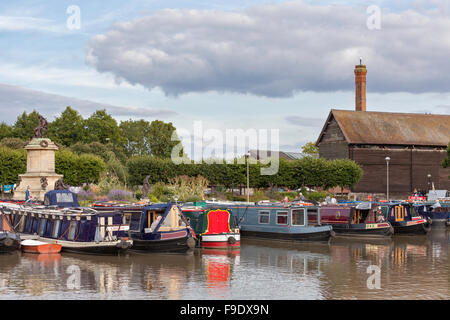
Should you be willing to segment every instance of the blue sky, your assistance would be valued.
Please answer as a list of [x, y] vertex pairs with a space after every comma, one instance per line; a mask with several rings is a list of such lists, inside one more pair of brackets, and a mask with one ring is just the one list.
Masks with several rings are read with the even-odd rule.
[[[367, 82], [367, 108], [372, 111], [432, 113], [450, 114], [450, 80], [449, 75], [450, 37], [449, 0], [343, 1], [260, 1], [256, 0], [170, 1], [54, 1], [0, 2], [0, 9], [0, 120], [11, 124], [25, 110], [35, 109], [52, 121], [69, 104], [87, 117], [96, 109], [105, 108], [118, 120], [145, 118], [150, 121], [156, 119], [173, 122], [177, 128], [191, 129], [195, 121], [202, 120], [205, 128], [230, 129], [278, 129], [280, 133], [280, 150], [299, 151], [303, 144], [317, 139], [330, 108], [354, 110], [354, 82], [353, 69], [361, 55], [368, 69]], [[377, 5], [381, 9], [380, 30], [369, 30], [365, 23], [370, 15], [366, 10], [372, 5]], [[81, 12], [80, 29], [67, 29], [67, 7], [77, 5]]]

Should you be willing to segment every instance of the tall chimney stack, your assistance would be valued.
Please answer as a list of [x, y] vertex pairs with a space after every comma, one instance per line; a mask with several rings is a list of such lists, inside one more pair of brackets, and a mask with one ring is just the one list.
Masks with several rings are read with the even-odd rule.
[[354, 72], [355, 74], [355, 110], [358, 111], [366, 111], [366, 77], [367, 71], [366, 66], [362, 64], [362, 59], [360, 59], [360, 64], [355, 66]]

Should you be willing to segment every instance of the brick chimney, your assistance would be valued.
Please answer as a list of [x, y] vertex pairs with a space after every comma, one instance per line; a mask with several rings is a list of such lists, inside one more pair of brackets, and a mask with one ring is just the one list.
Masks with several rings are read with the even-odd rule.
[[355, 66], [354, 72], [355, 74], [355, 110], [358, 111], [366, 111], [366, 77], [367, 71], [366, 66], [362, 64], [361, 60], [360, 59], [360, 64]]

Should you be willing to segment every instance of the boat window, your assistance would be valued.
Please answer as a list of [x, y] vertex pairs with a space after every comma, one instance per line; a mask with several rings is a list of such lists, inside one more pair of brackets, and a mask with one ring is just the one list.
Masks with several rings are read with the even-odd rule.
[[294, 209], [296, 210], [292, 210], [292, 225], [300, 226], [304, 226], [305, 214], [305, 209]]
[[59, 233], [60, 226], [61, 220], [57, 219], [59, 220], [55, 220], [55, 222], [53, 232], [53, 238], [57, 238]]
[[308, 226], [313, 226], [320, 225], [318, 220], [318, 209], [316, 208], [308, 208], [307, 211], [308, 222]]
[[46, 219], [41, 219], [41, 221], [39, 229], [39, 235], [42, 236], [43, 236], [45, 229], [46, 223]]
[[70, 203], [74, 202], [73, 199], [72, 193], [57, 193], [56, 196], [57, 203]]
[[268, 211], [260, 211], [259, 214], [259, 223], [262, 224], [269, 224], [269, 222], [270, 212]]
[[23, 215], [21, 216], [20, 217], [19, 232], [24, 232], [25, 222], [26, 217]]
[[132, 214], [131, 213], [127, 213], [123, 215], [123, 224], [128, 225], [130, 225], [131, 221]]
[[76, 228], [77, 230], [76, 226], [77, 228], [77, 223], [76, 221], [72, 221], [70, 224], [69, 228], [68, 239], [70, 240], [74, 240], [75, 236]]
[[276, 223], [280, 225], [287, 225], [288, 223], [288, 213], [287, 211], [283, 211], [281, 212], [277, 212], [277, 221]]
[[139, 213], [133, 214], [131, 216], [130, 227], [130, 231], [140, 231], [141, 217], [142, 213], [140, 211]]

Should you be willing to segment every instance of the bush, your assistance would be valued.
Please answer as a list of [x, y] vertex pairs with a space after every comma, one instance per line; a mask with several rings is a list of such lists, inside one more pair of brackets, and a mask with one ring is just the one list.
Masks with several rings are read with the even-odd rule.
[[107, 198], [110, 200], [119, 200], [124, 201], [131, 200], [133, 197], [131, 192], [124, 190], [117, 189], [113, 189], [108, 193]]
[[328, 194], [327, 192], [322, 192], [318, 191], [316, 192], [312, 192], [307, 195], [306, 198], [309, 200], [320, 202], [324, 201]]
[[81, 191], [77, 193], [77, 196], [78, 200], [83, 201], [83, 200], [94, 201], [96, 196], [94, 192], [90, 191], [87, 191], [83, 189]]
[[8, 148], [4, 147], [0, 147], [0, 184], [14, 184], [18, 182], [18, 175], [26, 173], [26, 154], [25, 150], [15, 150]]
[[106, 166], [103, 160], [96, 156], [89, 154], [78, 155], [73, 153], [66, 149], [61, 149], [55, 153], [55, 169], [56, 173], [64, 175], [64, 182], [72, 186], [80, 186], [84, 183], [96, 183], [99, 181], [101, 173], [105, 171]]

